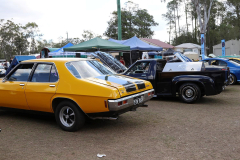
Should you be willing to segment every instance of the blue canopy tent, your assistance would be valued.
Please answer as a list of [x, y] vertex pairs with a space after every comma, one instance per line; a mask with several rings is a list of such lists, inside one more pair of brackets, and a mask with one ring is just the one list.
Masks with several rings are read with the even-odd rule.
[[144, 42], [135, 36], [127, 40], [118, 40], [110, 39], [108, 40], [114, 42], [128, 46], [130, 46], [130, 50], [133, 51], [131, 50], [147, 51], [162, 51], [163, 49], [162, 47], [158, 47], [147, 44], [149, 43]]
[[[150, 45], [147, 43], [141, 40], [135, 36], [131, 38], [126, 40], [121, 40], [109, 39], [109, 41], [115, 42], [123, 45], [130, 46], [130, 51], [131, 49], [130, 56], [130, 64], [132, 64], [132, 59], [136, 60], [140, 57], [142, 56], [140, 55], [136, 55], [138, 54], [137, 51], [162, 51], [163, 49], [162, 47], [158, 47], [151, 45]], [[125, 57], [124, 58], [125, 60]]]
[[5, 74], [7, 75], [16, 65], [22, 61], [33, 59], [37, 59], [36, 58], [35, 56], [15, 56], [13, 60], [12, 61], [12, 62], [7, 70]]
[[73, 44], [71, 43], [69, 43], [67, 44], [61, 48], [58, 49], [54, 51], [49, 52], [48, 55], [49, 56], [56, 58], [57, 57], [76, 57], [76, 53], [81, 53], [79, 52], [64, 52], [64, 48], [67, 48], [73, 46]]

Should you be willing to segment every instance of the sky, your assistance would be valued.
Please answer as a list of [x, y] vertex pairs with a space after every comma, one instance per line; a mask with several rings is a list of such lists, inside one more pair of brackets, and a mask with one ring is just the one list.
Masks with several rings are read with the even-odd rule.
[[[0, 19], [11, 20], [15, 23], [19, 23], [23, 25], [29, 22], [35, 22], [39, 27], [40, 31], [43, 35], [42, 39], [48, 40], [52, 39], [55, 43], [59, 41], [59, 37], [67, 38], [67, 31], [69, 38], [82, 38], [82, 34], [84, 30], [89, 30], [98, 35], [102, 35], [106, 30], [108, 26], [107, 22], [110, 20], [112, 12], [117, 10], [117, 0], [70, 0], [66, 1], [60, 0], [0, 0], [1, 7], [0, 8]], [[158, 39], [162, 41], [168, 41], [167, 27], [166, 22], [162, 17], [162, 14], [165, 14], [167, 10], [166, 7], [166, 3], [161, 3], [161, 0], [130, 0], [139, 5], [139, 8], [148, 10], [148, 13], [154, 17], [154, 19], [159, 25], [151, 28], [154, 30], [154, 34], [153, 38]], [[124, 7], [124, 4], [129, 0], [121, 0], [121, 7]]]

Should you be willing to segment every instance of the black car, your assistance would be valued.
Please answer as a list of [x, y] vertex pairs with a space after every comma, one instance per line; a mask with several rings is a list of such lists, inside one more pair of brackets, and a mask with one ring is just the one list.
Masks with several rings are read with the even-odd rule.
[[229, 71], [215, 68], [213, 69], [209, 68], [205, 68], [204, 63], [200, 62], [182, 62], [168, 63], [164, 60], [158, 59], [147, 59], [145, 60], [141, 60], [136, 62], [127, 70], [122, 74], [129, 76], [138, 78], [150, 81], [155, 89], [155, 95], [160, 96], [167, 96], [174, 97], [178, 95], [184, 102], [191, 103], [198, 101], [201, 97], [205, 95], [207, 96], [211, 95], [215, 95], [221, 93], [228, 81]]

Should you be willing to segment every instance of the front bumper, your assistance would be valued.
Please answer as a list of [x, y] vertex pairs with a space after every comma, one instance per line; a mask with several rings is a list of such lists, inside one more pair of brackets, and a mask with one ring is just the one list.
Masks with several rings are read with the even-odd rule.
[[[154, 91], [154, 89], [150, 89], [152, 90], [149, 90], [132, 95], [118, 99], [114, 100], [108, 100], [108, 103], [109, 111], [114, 111], [125, 110], [123, 109], [128, 108], [132, 106], [136, 106], [136, 108], [141, 105], [148, 101], [149, 100], [155, 95], [153, 94], [152, 94]], [[120, 102], [126, 101], [127, 99], [127, 103], [126, 104], [118, 105], [119, 101]], [[151, 94], [152, 95], [148, 95], [150, 92]]]

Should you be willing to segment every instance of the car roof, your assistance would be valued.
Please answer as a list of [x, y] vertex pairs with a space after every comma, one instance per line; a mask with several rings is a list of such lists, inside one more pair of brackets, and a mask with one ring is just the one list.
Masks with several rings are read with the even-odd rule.
[[77, 61], [81, 61], [92, 60], [96, 60], [94, 59], [80, 58], [40, 58], [42, 59], [38, 59], [26, 60], [22, 62], [62, 62]]
[[229, 59], [223, 58], [207, 58], [201, 61], [208, 60], [220, 60], [229, 61]]
[[143, 59], [139, 60], [136, 60], [140, 62], [143, 61], [165, 61], [167, 60], [159, 59]]

